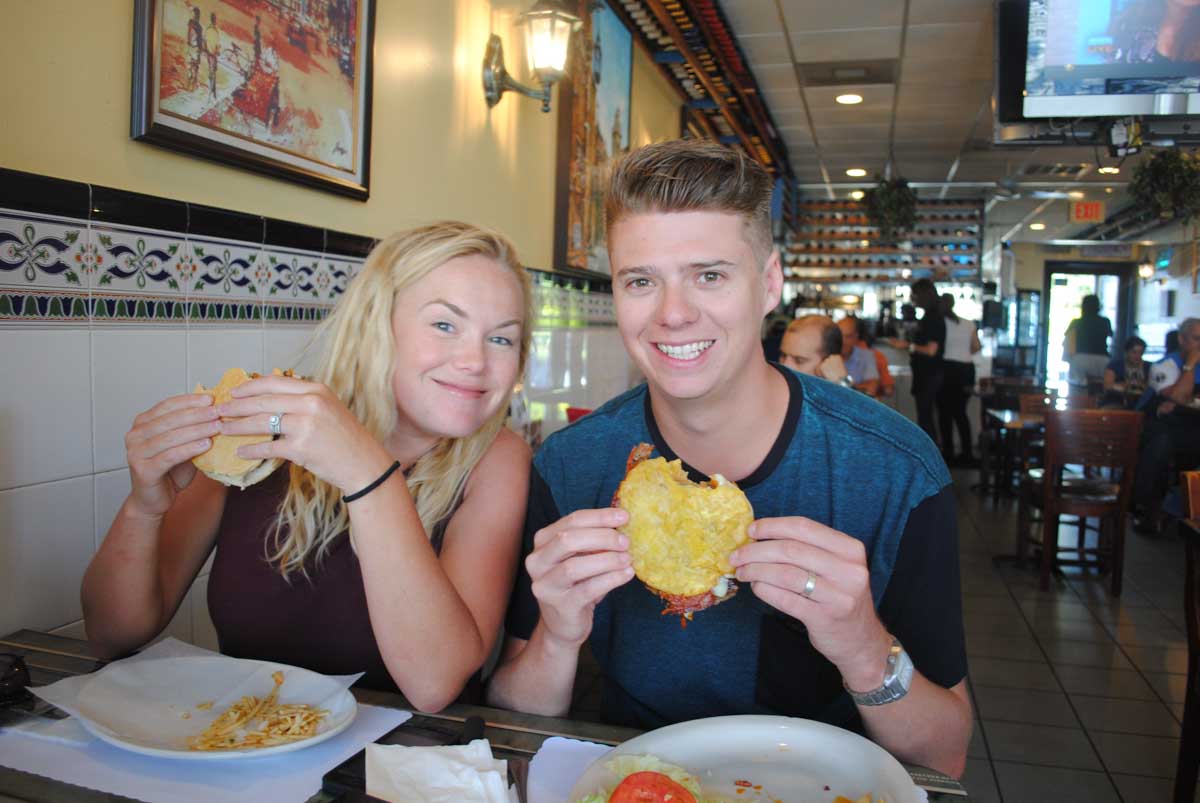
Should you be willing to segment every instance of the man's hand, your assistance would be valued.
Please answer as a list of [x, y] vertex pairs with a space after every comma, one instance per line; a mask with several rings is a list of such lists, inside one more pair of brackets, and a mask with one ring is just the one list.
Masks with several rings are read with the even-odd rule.
[[628, 514], [620, 508], [578, 510], [536, 533], [533, 552], [526, 558], [526, 567], [532, 582], [532, 591], [539, 604], [542, 625], [548, 636], [561, 643], [578, 647], [586, 640], [591, 631], [594, 608], [609, 592], [630, 580], [634, 575], [628, 550], [629, 538], [615, 529], [628, 521]]
[[840, 354], [832, 354], [825, 358], [817, 367], [817, 375], [822, 378], [832, 382], [837, 383], [849, 375], [845, 365], [844, 360]]
[[730, 555], [739, 580], [751, 582], [753, 593], [771, 606], [805, 623], [812, 645], [837, 667], [849, 687], [863, 692], [878, 687], [882, 681], [885, 661], [891, 638], [875, 612], [864, 545], [856, 539], [804, 517], [761, 519], [750, 526], [751, 542]]

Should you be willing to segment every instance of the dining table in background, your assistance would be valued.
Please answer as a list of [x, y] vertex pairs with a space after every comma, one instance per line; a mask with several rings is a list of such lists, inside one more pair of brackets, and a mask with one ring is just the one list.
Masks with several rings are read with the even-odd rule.
[[[484, 733], [497, 755], [505, 754], [532, 759], [545, 740], [556, 736], [614, 746], [639, 734], [639, 730], [566, 718], [546, 717], [481, 706], [453, 704], [437, 714], [416, 713], [400, 694], [353, 688], [356, 699], [361, 703], [413, 711], [414, 715], [401, 729], [409, 725], [432, 728], [461, 727], [469, 717], [481, 717], [485, 724]], [[22, 655], [29, 668], [33, 685], [45, 685], [67, 677], [93, 672], [105, 665], [86, 641], [25, 629], [0, 638], [0, 651]], [[36, 803], [127, 803], [128, 798], [84, 788], [4, 767], [0, 756], [0, 802], [25, 801]], [[921, 767], [904, 765], [917, 784], [926, 790], [931, 803], [970, 802], [961, 786], [944, 775]], [[320, 791], [306, 803], [334, 803], [341, 798]], [[358, 796], [358, 800], [375, 800]]]
[[986, 409], [983, 424], [985, 431], [981, 444], [978, 488], [983, 492], [991, 491], [994, 504], [998, 504], [1000, 495], [1012, 489], [1012, 475], [1023, 442], [1032, 435], [1042, 430], [1045, 424], [1045, 416], [1040, 414], [1022, 414], [1018, 411], [1006, 409]]

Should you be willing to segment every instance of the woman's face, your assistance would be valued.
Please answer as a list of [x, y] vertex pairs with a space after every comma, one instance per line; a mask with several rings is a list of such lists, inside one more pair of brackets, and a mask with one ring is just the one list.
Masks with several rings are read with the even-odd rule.
[[1142, 359], [1145, 349], [1144, 345], [1138, 344], [1134, 344], [1126, 351], [1127, 361], [1131, 363], [1136, 363]]
[[464, 437], [474, 433], [506, 402], [518, 377], [522, 331], [525, 324], [523, 291], [519, 280], [508, 268], [487, 256], [473, 255], [453, 258], [396, 296], [392, 318], [395, 347], [392, 385], [401, 425], [413, 428], [415, 434], [442, 437]]

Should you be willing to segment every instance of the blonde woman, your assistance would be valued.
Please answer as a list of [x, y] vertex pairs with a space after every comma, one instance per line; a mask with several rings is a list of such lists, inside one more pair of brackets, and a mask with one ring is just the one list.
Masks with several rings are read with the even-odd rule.
[[[132, 489], [84, 577], [82, 594], [87, 636], [109, 656], [146, 644], [163, 630], [211, 553], [208, 605], [224, 654], [284, 661], [328, 673], [366, 672], [362, 685], [401, 691], [418, 710], [440, 710], [455, 699], [491, 653], [500, 629], [519, 553], [531, 454], [523, 441], [503, 427], [512, 387], [520, 375], [528, 348], [529, 280], [511, 245], [499, 235], [464, 223], [440, 223], [397, 234], [379, 243], [325, 325], [323, 359], [314, 381], [268, 375], [240, 386], [229, 403], [214, 406], [208, 394], [188, 394], [167, 399], [137, 417], [126, 438]], [[282, 412], [279, 439], [240, 449], [244, 457], [283, 457], [291, 463], [245, 491], [230, 490], [195, 470], [189, 460], [207, 449], [213, 434], [270, 433], [270, 417]]]

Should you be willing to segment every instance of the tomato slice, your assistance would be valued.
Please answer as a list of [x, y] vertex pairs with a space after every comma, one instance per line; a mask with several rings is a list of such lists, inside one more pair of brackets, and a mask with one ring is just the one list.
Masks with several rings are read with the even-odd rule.
[[696, 803], [695, 797], [685, 788], [664, 774], [651, 771], [641, 771], [627, 776], [614, 790], [607, 803]]

